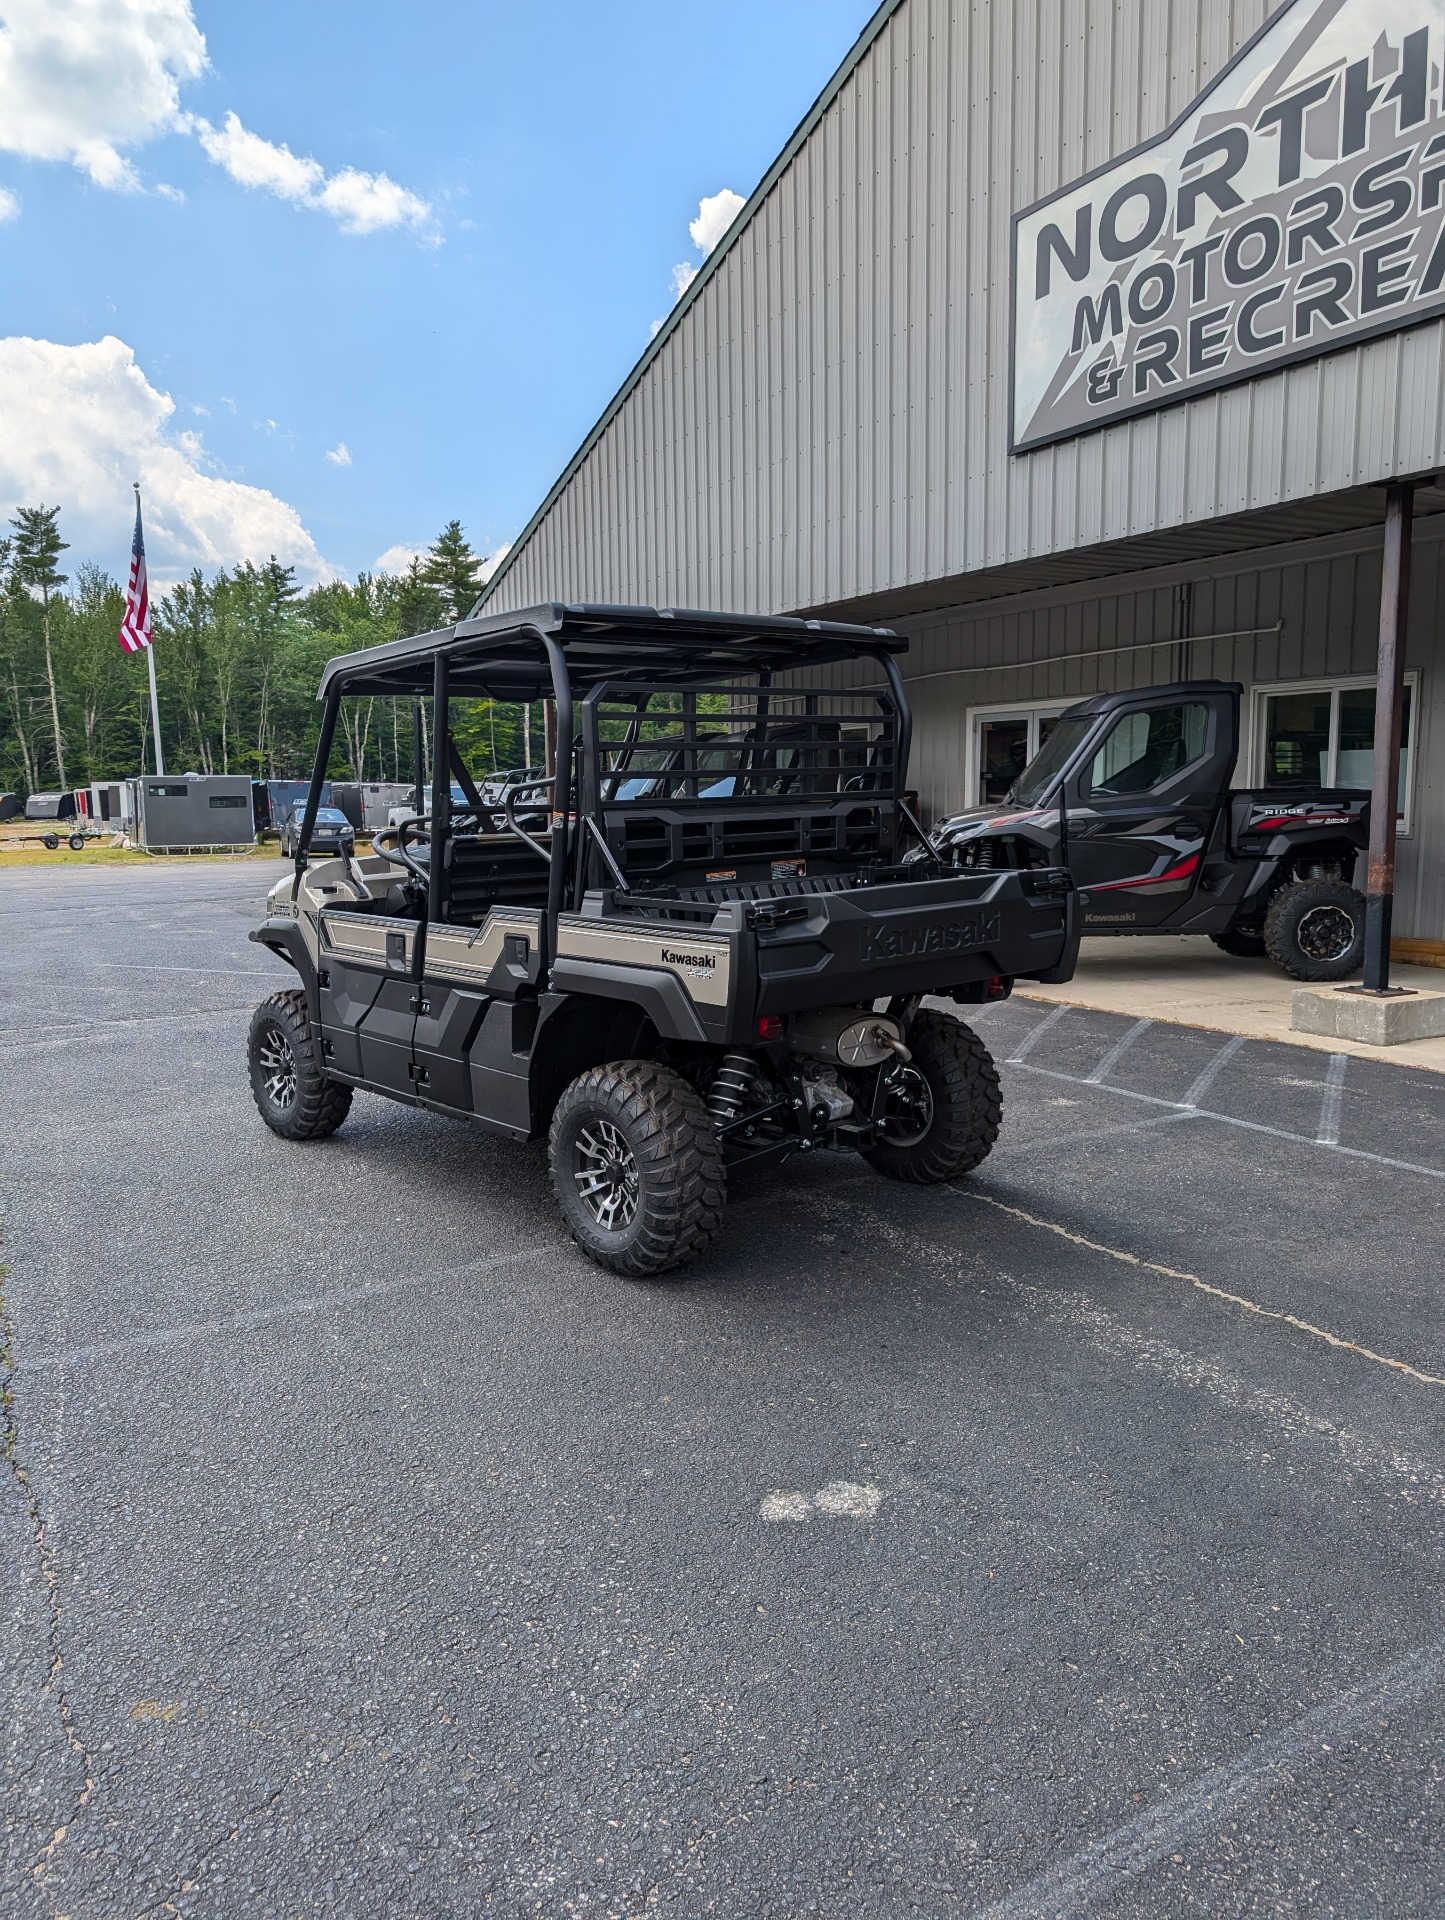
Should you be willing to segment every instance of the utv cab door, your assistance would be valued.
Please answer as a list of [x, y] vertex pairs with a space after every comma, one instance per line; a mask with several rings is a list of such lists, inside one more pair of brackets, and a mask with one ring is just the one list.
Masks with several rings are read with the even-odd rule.
[[412, 974], [418, 923], [414, 920], [399, 920], [328, 908], [320, 916], [319, 990], [323, 1048], [336, 1069], [392, 1092], [409, 1096], [414, 1093], [413, 1039], [417, 1016], [417, 986]]
[[1192, 896], [1224, 789], [1232, 771], [1237, 735], [1237, 695], [1223, 691], [1151, 704], [1144, 694], [1138, 704], [1113, 713], [1073, 777], [1068, 816], [1068, 863], [1080, 893], [1086, 926], [1144, 927], [1165, 924]]

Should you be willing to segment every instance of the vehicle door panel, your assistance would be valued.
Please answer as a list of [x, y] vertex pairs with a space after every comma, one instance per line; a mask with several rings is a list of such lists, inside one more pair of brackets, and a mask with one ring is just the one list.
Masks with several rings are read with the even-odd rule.
[[321, 915], [321, 1014], [323, 1041], [329, 1044], [329, 1058], [339, 1071], [352, 1074], [387, 1090], [411, 1095], [417, 986], [410, 973], [418, 923], [362, 914], [327, 911]]
[[541, 912], [494, 907], [480, 928], [432, 922], [428, 925], [423, 990], [414, 1039], [418, 1092], [424, 1099], [465, 1113], [473, 1107], [468, 1056], [488, 1006], [493, 999], [511, 1000], [539, 984], [541, 965]]
[[1082, 894], [1086, 926], [1159, 926], [1186, 907], [1196, 887], [1206, 845], [1217, 815], [1221, 791], [1232, 767], [1236, 732], [1233, 694], [1209, 694], [1127, 709], [1116, 715], [1079, 773], [1069, 812], [1069, 867]]

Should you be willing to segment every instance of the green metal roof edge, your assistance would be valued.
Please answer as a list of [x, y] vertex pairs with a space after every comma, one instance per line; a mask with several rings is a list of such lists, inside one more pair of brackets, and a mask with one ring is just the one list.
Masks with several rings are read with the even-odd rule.
[[764, 203], [830, 105], [904, 0], [882, 0], [844, 59], [692, 281], [683, 297], [678, 300], [620, 387], [517, 538], [470, 611], [474, 617], [483, 608], [633, 391], [705, 286]]

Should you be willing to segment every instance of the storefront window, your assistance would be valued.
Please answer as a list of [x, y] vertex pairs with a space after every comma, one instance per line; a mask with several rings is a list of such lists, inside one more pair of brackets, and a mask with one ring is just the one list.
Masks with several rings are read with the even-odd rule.
[[[1262, 748], [1262, 784], [1267, 787], [1315, 786], [1370, 789], [1373, 776], [1376, 689], [1373, 682], [1357, 682], [1264, 692], [1259, 695]], [[1416, 675], [1406, 678], [1403, 701], [1397, 816], [1402, 831], [1409, 831], [1410, 764], [1412, 755]]]
[[975, 711], [972, 716], [972, 773], [968, 805], [1000, 805], [1006, 801], [1017, 780], [1048, 739], [1063, 711], [1062, 707]]
[[1028, 762], [1028, 717], [985, 719], [980, 726], [980, 803], [988, 805], [1001, 804]]

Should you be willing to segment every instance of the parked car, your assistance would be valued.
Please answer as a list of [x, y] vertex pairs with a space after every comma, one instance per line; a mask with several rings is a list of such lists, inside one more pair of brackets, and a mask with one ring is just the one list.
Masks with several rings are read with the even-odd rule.
[[1076, 885], [1086, 934], [1203, 933], [1233, 957], [1267, 956], [1296, 980], [1343, 980], [1362, 965], [1366, 900], [1352, 883], [1359, 857], [1368, 844], [1369, 793], [1280, 778], [1263, 790], [1231, 788], [1238, 748], [1241, 684], [1198, 681], [1098, 695], [1069, 708], [1001, 803], [968, 810], [944, 821], [932, 831], [931, 856], [968, 871], [1067, 867]]
[[[320, 806], [309, 842], [312, 853], [351, 856], [355, 850], [355, 830], [343, 811], [333, 806]], [[295, 806], [283, 825], [281, 832], [281, 850], [284, 857], [294, 857], [306, 809], [304, 801]]]

